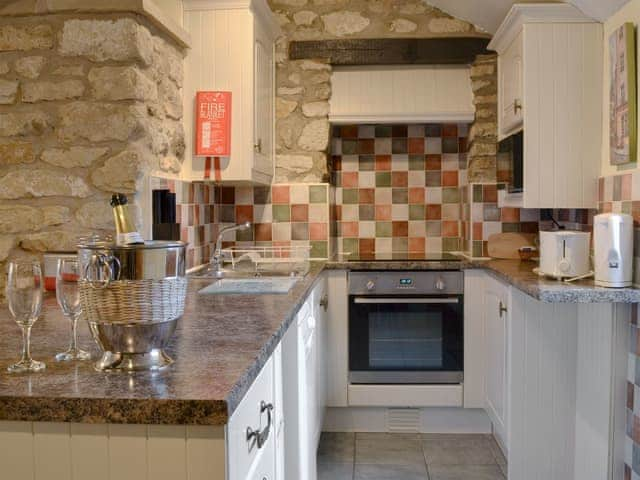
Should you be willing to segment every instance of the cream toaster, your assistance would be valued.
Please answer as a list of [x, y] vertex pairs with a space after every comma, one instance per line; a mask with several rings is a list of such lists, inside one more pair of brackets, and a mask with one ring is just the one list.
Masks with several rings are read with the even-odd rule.
[[549, 276], [556, 278], [569, 278], [581, 276], [588, 274], [591, 270], [590, 265], [590, 233], [586, 232], [558, 230], [559, 231], [540, 231], [540, 262], [539, 269], [540, 273]]

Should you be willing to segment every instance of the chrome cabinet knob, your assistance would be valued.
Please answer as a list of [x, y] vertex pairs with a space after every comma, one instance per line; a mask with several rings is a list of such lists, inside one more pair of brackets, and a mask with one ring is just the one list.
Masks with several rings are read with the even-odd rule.
[[501, 300], [499, 303], [499, 316], [501, 317], [507, 312], [507, 308], [503, 303]]
[[319, 302], [320, 307], [322, 307], [326, 313], [329, 303], [328, 295], [325, 294], [321, 299]]
[[435, 289], [441, 291], [445, 290], [446, 285], [445, 284], [444, 280], [442, 278], [438, 278], [435, 284]]
[[371, 291], [375, 289], [375, 283], [371, 280], [366, 283], [366, 287], [368, 291]]

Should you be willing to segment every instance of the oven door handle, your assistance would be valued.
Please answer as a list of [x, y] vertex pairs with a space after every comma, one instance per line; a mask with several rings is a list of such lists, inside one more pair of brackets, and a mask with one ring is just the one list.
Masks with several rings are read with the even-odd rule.
[[379, 298], [357, 297], [352, 301], [357, 304], [459, 304], [459, 299], [455, 297], [441, 298]]

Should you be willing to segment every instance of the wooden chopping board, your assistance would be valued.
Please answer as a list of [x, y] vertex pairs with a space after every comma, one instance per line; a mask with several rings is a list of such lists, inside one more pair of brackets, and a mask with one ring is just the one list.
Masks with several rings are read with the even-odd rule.
[[520, 259], [518, 251], [519, 248], [525, 246], [534, 246], [538, 235], [530, 233], [501, 233], [491, 235], [488, 240], [488, 253], [490, 257], [498, 259]]

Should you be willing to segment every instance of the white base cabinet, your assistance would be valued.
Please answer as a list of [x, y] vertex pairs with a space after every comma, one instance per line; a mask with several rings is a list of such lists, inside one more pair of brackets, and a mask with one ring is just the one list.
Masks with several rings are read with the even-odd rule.
[[[0, 421], [0, 477], [15, 480], [65, 480], [90, 478], [96, 480], [273, 480], [314, 480], [316, 471], [315, 459], [326, 408], [328, 335], [327, 331], [329, 302], [326, 278], [323, 274], [305, 302], [295, 321], [264, 366], [225, 426], [143, 425], [90, 424]], [[304, 321], [313, 328], [312, 344], [299, 345], [299, 324]], [[291, 380], [301, 378], [298, 347], [311, 354], [302, 385]], [[293, 459], [306, 461], [308, 470], [301, 474], [287, 472], [288, 463]], [[298, 429], [300, 422], [295, 412], [303, 412], [303, 419], [309, 420], [303, 431]], [[265, 440], [258, 445], [257, 436], [248, 436], [249, 431], [262, 432]], [[300, 442], [302, 431], [308, 434], [308, 442]]]
[[543, 303], [485, 273], [479, 273], [485, 277], [479, 290], [474, 291], [473, 298], [483, 297], [483, 312], [485, 363], [485, 409], [491, 420], [494, 434], [509, 459], [509, 480], [607, 480], [620, 477], [624, 460], [624, 438], [628, 329], [631, 307], [625, 304], [605, 304]]

